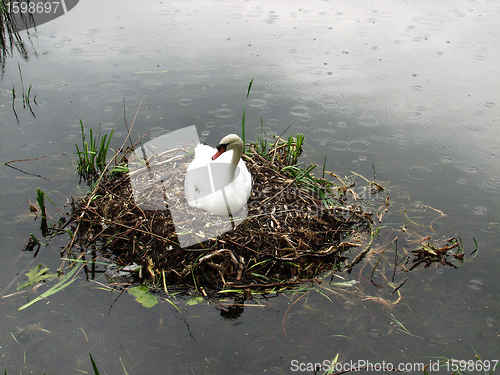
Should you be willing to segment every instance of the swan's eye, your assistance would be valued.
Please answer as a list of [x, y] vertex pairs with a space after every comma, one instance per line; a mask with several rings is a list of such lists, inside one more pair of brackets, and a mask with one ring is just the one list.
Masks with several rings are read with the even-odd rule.
[[218, 153], [222, 153], [228, 150], [227, 149], [228, 144], [220, 144], [215, 148], [220, 152]]
[[212, 157], [212, 161], [213, 160], [217, 159], [220, 155], [226, 151], [227, 149], [228, 144], [220, 144], [215, 148], [217, 149], [217, 153]]

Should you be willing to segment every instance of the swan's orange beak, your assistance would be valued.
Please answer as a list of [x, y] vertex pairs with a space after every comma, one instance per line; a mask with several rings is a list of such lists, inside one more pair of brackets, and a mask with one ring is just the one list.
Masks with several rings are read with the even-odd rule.
[[219, 145], [218, 147], [217, 145], [217, 150], [216, 154], [212, 157], [212, 161], [213, 160], [217, 159], [220, 155], [226, 151], [225, 147], [223, 145]]

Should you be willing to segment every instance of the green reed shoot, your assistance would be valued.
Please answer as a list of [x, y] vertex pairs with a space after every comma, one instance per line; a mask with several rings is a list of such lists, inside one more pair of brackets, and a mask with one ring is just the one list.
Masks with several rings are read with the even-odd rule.
[[44, 191], [39, 188], [37, 188], [37, 194], [36, 198], [38, 205], [40, 209], [42, 219], [41, 220], [41, 227], [42, 234], [44, 237], [48, 235], [48, 231], [47, 218], [45, 200], [46, 199], [55, 207], [54, 203], [50, 201], [50, 200], [46, 195]]
[[109, 135], [100, 135], [100, 124], [95, 136], [91, 128], [89, 132], [89, 142], [86, 141], [86, 136], [83, 125], [83, 122], [80, 120], [82, 136], [82, 148], [81, 151], [77, 144], [75, 144], [77, 150], [78, 162], [77, 170], [79, 174], [87, 178], [96, 174], [104, 172], [106, 165], [106, 157], [112, 135], [114, 128]]
[[318, 166], [314, 164], [304, 169], [303, 169], [296, 165], [287, 166], [282, 170], [295, 179], [300, 185], [313, 192], [316, 193], [326, 208], [330, 208], [334, 206], [334, 201], [333, 196], [335, 196], [334, 190], [337, 188], [333, 182], [321, 178], [317, 178], [312, 175], [312, 171]]
[[[28, 107], [33, 116], [33, 117], [37, 118], [36, 117], [31, 106], [31, 101], [33, 101], [37, 106], [36, 97], [36, 93], [32, 100], [31, 95], [31, 91], [34, 85], [30, 85], [27, 91], [25, 91], [21, 67], [20, 68], [20, 63], [18, 63], [18, 67], [20, 76], [21, 83], [22, 95], [23, 108], [24, 108]], [[17, 122], [19, 123], [19, 119], [17, 113], [15, 109], [15, 100], [16, 96], [15, 92], [15, 88], [13, 85], [12, 94], [12, 108], [14, 113], [16, 117]]]
[[266, 134], [263, 129], [263, 119], [261, 116], [261, 134], [260, 139], [256, 134], [255, 139], [255, 143], [256, 149], [259, 154], [264, 155], [267, 153], [267, 148], [270, 144], [266, 138]]
[[42, 218], [47, 218], [46, 214], [45, 197], [45, 192], [43, 191], [38, 187], [37, 190], [37, 194], [36, 199], [38, 204], [40, 208], [40, 213], [41, 211]]
[[[245, 150], [245, 138], [246, 118], [246, 107], [247, 103], [245, 103], [245, 104], [242, 116], [242, 133], [243, 149], [243, 153]], [[247, 92], [246, 101], [247, 102], [254, 79], [252, 77], [252, 79], [249, 83]]]
[[304, 141], [305, 137], [302, 133], [298, 133], [295, 137], [289, 137], [287, 144], [286, 152], [287, 156], [287, 160], [289, 164], [296, 164], [298, 160], [298, 158], [302, 152], [302, 145]]
[[89, 354], [91, 362], [94, 372], [95, 375], [100, 375], [100, 373], [90, 353]]

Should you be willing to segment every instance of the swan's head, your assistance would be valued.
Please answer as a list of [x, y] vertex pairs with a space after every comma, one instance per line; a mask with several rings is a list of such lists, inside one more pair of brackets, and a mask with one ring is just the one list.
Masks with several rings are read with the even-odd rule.
[[213, 160], [217, 159], [220, 155], [229, 150], [230, 150], [238, 148], [241, 150], [243, 149], [243, 143], [241, 139], [238, 135], [234, 134], [230, 134], [222, 138], [222, 139], [219, 144], [216, 148], [217, 149], [217, 153], [212, 157], [212, 161]]

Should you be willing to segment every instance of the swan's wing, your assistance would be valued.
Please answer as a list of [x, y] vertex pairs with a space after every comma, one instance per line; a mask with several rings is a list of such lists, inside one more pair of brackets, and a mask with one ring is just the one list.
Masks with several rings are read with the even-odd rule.
[[185, 184], [184, 183], [185, 192], [185, 196], [187, 201], [190, 206], [195, 207], [196, 207], [197, 204], [196, 199], [196, 186], [195, 175], [192, 170], [191, 172], [189, 169], [186, 173]]
[[201, 162], [205, 163], [211, 160], [212, 156], [218, 151], [216, 149], [210, 146], [203, 144], [198, 144], [195, 148], [195, 160], [199, 160]]
[[191, 206], [196, 207], [200, 204], [200, 199], [205, 197], [209, 195], [213, 192], [212, 187], [210, 180], [209, 169], [207, 164], [203, 163], [191, 163], [187, 170], [184, 185], [185, 189], [185, 193], [186, 199]]

